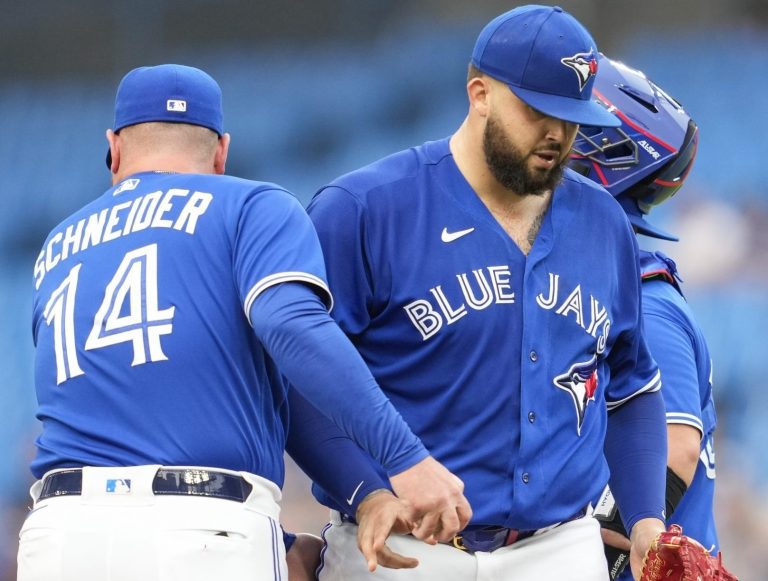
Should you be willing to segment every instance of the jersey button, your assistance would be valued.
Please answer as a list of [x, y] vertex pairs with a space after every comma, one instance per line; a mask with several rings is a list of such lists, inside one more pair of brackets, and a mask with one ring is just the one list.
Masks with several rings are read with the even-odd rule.
[[531, 411], [528, 414], [528, 419], [530, 423], [534, 423], [536, 418], [535, 412]]
[[532, 350], [529, 355], [529, 357], [532, 362], [536, 362], [538, 359], [538, 355], [536, 351], [534, 350]]
[[530, 479], [529, 473], [526, 472], [522, 474], [522, 479], [523, 483], [528, 484]]

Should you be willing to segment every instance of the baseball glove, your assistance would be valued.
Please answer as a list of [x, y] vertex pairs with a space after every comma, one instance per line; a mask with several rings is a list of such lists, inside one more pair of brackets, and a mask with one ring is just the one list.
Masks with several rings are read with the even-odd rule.
[[683, 535], [680, 525], [671, 525], [668, 531], [659, 534], [653, 542], [643, 562], [643, 567], [640, 581], [738, 581], [738, 579], [723, 566], [721, 554], [716, 557], [712, 556], [703, 546], [694, 539]]

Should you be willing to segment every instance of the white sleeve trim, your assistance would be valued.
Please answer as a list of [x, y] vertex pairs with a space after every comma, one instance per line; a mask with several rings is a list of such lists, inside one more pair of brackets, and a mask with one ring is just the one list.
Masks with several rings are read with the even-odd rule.
[[667, 424], [683, 424], [691, 426], [695, 428], [703, 435], [704, 433], [704, 428], [702, 420], [698, 417], [694, 415], [680, 412], [668, 412], [666, 415]]
[[250, 318], [250, 311], [253, 304], [257, 297], [269, 288], [275, 285], [287, 282], [299, 282], [308, 283], [321, 289], [324, 295], [324, 302], [329, 312], [333, 309], [333, 297], [326, 283], [320, 278], [316, 276], [305, 272], [295, 271], [289, 271], [270, 275], [260, 280], [249, 290], [244, 303], [244, 309], [248, 322], [252, 325]]
[[651, 393], [661, 389], [661, 374], [658, 370], [654, 377], [650, 381], [630, 395], [620, 400], [614, 401], [606, 401], [607, 410], [612, 410], [622, 405], [631, 399], [643, 393]]

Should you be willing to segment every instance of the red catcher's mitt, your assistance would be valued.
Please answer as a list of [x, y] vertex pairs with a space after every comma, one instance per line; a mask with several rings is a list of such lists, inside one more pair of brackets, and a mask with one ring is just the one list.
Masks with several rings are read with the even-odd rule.
[[659, 534], [653, 542], [643, 562], [643, 567], [640, 581], [738, 581], [737, 577], [725, 569], [722, 563], [721, 554], [714, 558], [699, 542], [682, 534], [682, 528], [678, 525], [671, 525], [668, 531]]

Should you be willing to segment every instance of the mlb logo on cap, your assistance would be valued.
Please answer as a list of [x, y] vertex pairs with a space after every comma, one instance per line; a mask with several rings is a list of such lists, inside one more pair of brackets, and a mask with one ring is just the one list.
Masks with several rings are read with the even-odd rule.
[[187, 103], [183, 100], [173, 100], [169, 99], [167, 102], [166, 109], [169, 111], [186, 112], [187, 108]]
[[529, 5], [517, 8], [495, 18], [480, 33], [472, 53], [472, 64], [483, 73], [506, 84], [515, 95], [531, 107], [551, 117], [584, 125], [614, 127], [621, 125], [621, 121], [592, 97], [592, 88], [598, 65], [598, 48], [588, 32], [573, 16], [558, 7]]

